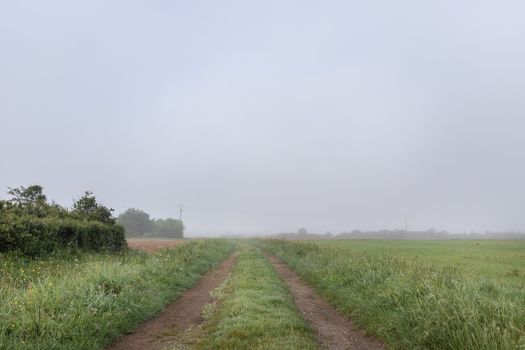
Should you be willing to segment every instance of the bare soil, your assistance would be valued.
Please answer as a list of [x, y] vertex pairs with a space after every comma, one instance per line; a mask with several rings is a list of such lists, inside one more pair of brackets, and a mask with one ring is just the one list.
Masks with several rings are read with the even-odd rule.
[[152, 239], [146, 238], [136, 238], [132, 239], [127, 239], [128, 246], [132, 248], [144, 250], [150, 252], [152, 252], [163, 248], [174, 247], [185, 243], [186, 241], [179, 239], [165, 239], [157, 238], [159, 239], [151, 238]]
[[371, 337], [366, 336], [364, 331], [358, 329], [353, 325], [352, 321], [344, 317], [336, 310], [319, 296], [314, 290], [303, 282], [298, 274], [277, 258], [272, 256], [267, 256], [281, 278], [285, 282], [293, 297], [295, 304], [316, 333], [316, 339], [322, 348], [338, 350], [346, 349], [359, 350], [367, 350], [386, 349], [383, 343]]
[[205, 274], [197, 285], [191, 289], [187, 291], [172, 303], [167, 306], [159, 315], [142, 324], [131, 333], [123, 337], [114, 344], [107, 348], [110, 350], [157, 350], [161, 349], [168, 344], [179, 335], [189, 330], [194, 327], [198, 327], [204, 320], [202, 316], [202, 311], [205, 306], [213, 301], [210, 292], [221, 285], [225, 280], [234, 266], [235, 257], [233, 255], [222, 263], [215, 269]]

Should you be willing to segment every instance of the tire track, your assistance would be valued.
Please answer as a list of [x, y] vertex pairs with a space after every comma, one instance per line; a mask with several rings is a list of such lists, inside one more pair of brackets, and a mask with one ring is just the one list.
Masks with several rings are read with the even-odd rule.
[[319, 296], [314, 290], [303, 282], [297, 273], [276, 257], [266, 255], [281, 278], [285, 283], [289, 289], [294, 299], [295, 304], [314, 330], [316, 334], [316, 339], [322, 348], [337, 350], [349, 349], [356, 350], [372, 350], [385, 349], [384, 344], [376, 339], [366, 336], [364, 331], [357, 329], [352, 323], [352, 321], [344, 317], [336, 310]]
[[201, 314], [203, 307], [213, 300], [210, 292], [221, 285], [226, 279], [233, 268], [235, 261], [235, 254], [228, 258], [216, 268], [203, 276], [196, 286], [186, 291], [172, 303], [167, 305], [165, 309], [159, 315], [140, 325], [131, 333], [122, 337], [118, 341], [107, 348], [109, 350], [157, 350], [161, 349], [165, 346], [179, 334], [200, 325], [204, 320]]

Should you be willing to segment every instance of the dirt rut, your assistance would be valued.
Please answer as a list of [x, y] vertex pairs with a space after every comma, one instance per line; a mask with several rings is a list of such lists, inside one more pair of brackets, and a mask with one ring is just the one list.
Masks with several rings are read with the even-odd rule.
[[232, 269], [234, 264], [235, 257], [233, 254], [215, 269], [204, 275], [195, 287], [183, 293], [180, 297], [170, 304], [157, 316], [145, 322], [138, 327], [131, 333], [124, 336], [106, 349], [110, 350], [156, 350], [161, 349], [177, 335], [193, 327], [200, 325], [203, 321], [201, 314], [204, 306], [213, 301], [210, 292], [221, 285], [225, 280]]
[[336, 310], [324, 300], [320, 298], [316, 292], [302, 281], [298, 274], [277, 258], [272, 256], [266, 255], [281, 278], [285, 283], [289, 289], [298, 308], [316, 333], [316, 339], [322, 348], [338, 350], [348, 349], [357, 350], [368, 350], [385, 349], [384, 344], [373, 338], [366, 336], [364, 332], [353, 326], [352, 322], [344, 317]]

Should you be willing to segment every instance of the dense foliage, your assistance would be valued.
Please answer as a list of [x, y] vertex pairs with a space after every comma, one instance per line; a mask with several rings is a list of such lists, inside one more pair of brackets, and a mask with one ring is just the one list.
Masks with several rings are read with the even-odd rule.
[[126, 247], [123, 227], [117, 225], [112, 215], [112, 209], [107, 208], [98, 202], [91, 192], [87, 192], [74, 203], [72, 211], [53, 203], [48, 203], [41, 186], [33, 185], [33, 186], [10, 189], [8, 193], [13, 197], [8, 200], [0, 200], [0, 252], [14, 251], [30, 256], [42, 255], [60, 249], [66, 248], [72, 250], [78, 249], [91, 251], [108, 250], [116, 251]]
[[171, 218], [166, 219], [157, 219], [153, 221], [154, 228], [153, 235], [158, 237], [177, 238], [183, 238], [184, 225], [183, 225], [182, 221]]
[[142, 237], [146, 236], [153, 237], [176, 238], [183, 238], [183, 233], [185, 228], [182, 221], [173, 218], [161, 219], [151, 219], [149, 214], [140, 209], [130, 208], [118, 216], [117, 220], [125, 229], [126, 235], [130, 237]]
[[124, 227], [127, 236], [132, 237], [138, 237], [142, 236], [146, 233], [152, 232], [153, 228], [153, 223], [150, 218], [149, 214], [139, 209], [134, 208], [130, 208], [124, 212], [119, 215], [117, 219], [118, 223]]

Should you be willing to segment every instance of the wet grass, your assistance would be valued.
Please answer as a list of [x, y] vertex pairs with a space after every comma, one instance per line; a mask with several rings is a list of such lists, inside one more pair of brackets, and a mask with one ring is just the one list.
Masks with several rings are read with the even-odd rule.
[[0, 255], [0, 349], [101, 349], [119, 336], [130, 331], [142, 321], [157, 313], [169, 302], [195, 283], [201, 275], [220, 262], [234, 249], [230, 242], [222, 240], [192, 241], [172, 249], [166, 249], [150, 254], [133, 250], [118, 254], [66, 254], [35, 260], [9, 255]]
[[[457, 263], [465, 257], [449, 255], [448, 261], [432, 258], [441, 255], [432, 251], [432, 242], [424, 242], [425, 248], [414, 253], [403, 249], [403, 241], [389, 254], [389, 241], [366, 241], [362, 243], [320, 242], [314, 243], [265, 240], [259, 244], [286, 262], [293, 268], [322, 295], [343, 313], [349, 315], [370, 333], [381, 338], [394, 349], [516, 349], [525, 348], [525, 284], [519, 275], [501, 276], [497, 274], [510, 268], [485, 269], [486, 273], [478, 273], [475, 263], [465, 267]], [[495, 243], [489, 256], [505, 261], [505, 248], [498, 253]], [[449, 248], [438, 245], [434, 248], [439, 252]], [[476, 244], [468, 254], [476, 255]], [[503, 246], [512, 250], [512, 246]], [[369, 248], [375, 246], [376, 250]]]
[[194, 348], [200, 349], [304, 349], [316, 349], [316, 344], [311, 330], [293, 303], [290, 293], [281, 281], [272, 266], [256, 247], [240, 243], [241, 248], [233, 273], [224, 290], [223, 296], [220, 301], [220, 306], [203, 329], [204, 337]]
[[322, 245], [344, 248], [353, 253], [365, 253], [378, 256], [392, 256], [409, 259], [413, 258], [425, 260], [435, 265], [446, 267], [454, 267], [472, 274], [477, 274], [494, 279], [506, 279], [515, 277], [525, 282], [525, 240], [326, 240], [316, 242]]

